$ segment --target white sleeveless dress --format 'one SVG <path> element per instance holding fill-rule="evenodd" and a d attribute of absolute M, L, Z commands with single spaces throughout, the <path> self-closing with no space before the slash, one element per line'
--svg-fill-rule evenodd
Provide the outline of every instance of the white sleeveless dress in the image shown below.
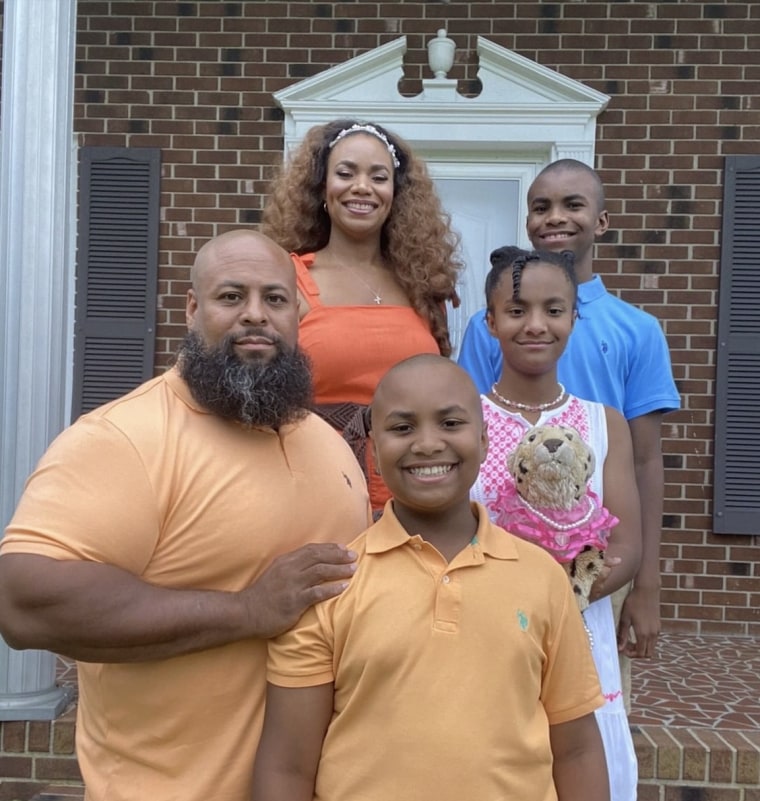
<path fill-rule="evenodd" d="M 636 801 L 638 776 L 637 763 L 623 698 L 615 628 L 610 596 L 606 596 L 592 603 L 583 614 L 593 638 L 592 652 L 606 704 L 595 712 L 604 745 L 611 791 L 611 801 Z M 488 454 L 470 496 L 487 508 L 492 519 L 496 517 L 493 506 L 500 491 L 515 486 L 506 466 L 506 458 L 516 447 L 523 434 L 533 426 L 520 415 L 508 412 L 482 395 L 482 403 L 489 440 Z M 594 450 L 597 467 L 591 481 L 591 489 L 603 500 L 603 465 L 607 452 L 607 428 L 603 404 L 569 397 L 561 407 L 542 413 L 536 425 L 571 425 Z"/>

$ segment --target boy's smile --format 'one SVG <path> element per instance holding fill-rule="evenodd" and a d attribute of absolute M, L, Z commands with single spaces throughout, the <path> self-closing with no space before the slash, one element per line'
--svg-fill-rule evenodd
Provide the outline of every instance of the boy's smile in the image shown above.
<path fill-rule="evenodd" d="M 422 465 L 418 467 L 411 467 L 407 469 L 414 475 L 420 477 L 425 477 L 427 476 L 432 477 L 446 474 L 452 470 L 455 466 L 448 464 L 450 465 L 438 465 L 428 466 Z"/>

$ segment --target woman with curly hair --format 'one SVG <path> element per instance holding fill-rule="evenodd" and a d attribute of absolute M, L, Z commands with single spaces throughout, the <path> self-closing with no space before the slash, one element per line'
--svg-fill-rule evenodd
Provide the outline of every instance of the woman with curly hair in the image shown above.
<path fill-rule="evenodd" d="M 458 238 L 451 230 L 426 167 L 402 139 L 377 124 L 350 120 L 338 120 L 311 128 L 273 182 L 260 230 L 290 251 L 297 273 L 301 317 L 299 344 L 312 360 L 316 410 L 349 440 L 367 474 L 373 510 L 381 510 L 389 495 L 374 466 L 367 440 L 365 412 L 379 380 L 389 368 L 401 360 L 420 353 L 451 354 L 445 303 L 459 304 L 455 286 L 462 265 L 458 255 Z"/>

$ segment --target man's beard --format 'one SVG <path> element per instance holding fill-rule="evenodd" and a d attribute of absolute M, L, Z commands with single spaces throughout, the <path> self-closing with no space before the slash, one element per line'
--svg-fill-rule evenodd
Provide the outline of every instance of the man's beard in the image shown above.
<path fill-rule="evenodd" d="M 276 429 L 287 423 L 294 422 L 306 416 L 312 404 L 312 383 L 309 360 L 297 347 L 289 348 L 279 339 L 275 341 L 276 353 L 271 360 L 243 360 L 234 352 L 234 337 L 227 337 L 214 348 L 208 348 L 197 333 L 190 331 L 186 336 L 178 354 L 178 367 L 195 400 L 206 409 L 226 419 L 234 420 L 248 427 L 268 427 Z M 253 336 L 266 335 L 260 329 L 251 328 L 238 336 Z"/>

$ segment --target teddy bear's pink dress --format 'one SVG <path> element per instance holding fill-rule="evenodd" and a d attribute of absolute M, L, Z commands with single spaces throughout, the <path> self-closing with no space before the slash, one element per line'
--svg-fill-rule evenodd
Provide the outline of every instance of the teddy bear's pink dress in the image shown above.
<path fill-rule="evenodd" d="M 563 563 L 572 561 L 587 545 L 605 550 L 610 529 L 620 521 L 602 505 L 596 493 L 589 489 L 572 510 L 561 510 L 542 508 L 537 510 L 543 517 L 525 503 L 517 492 L 513 482 L 499 490 L 489 508 L 489 514 L 497 525 L 524 539 L 534 542 L 550 552 L 556 560 Z M 546 518 L 550 519 L 556 526 L 547 523 Z"/>

